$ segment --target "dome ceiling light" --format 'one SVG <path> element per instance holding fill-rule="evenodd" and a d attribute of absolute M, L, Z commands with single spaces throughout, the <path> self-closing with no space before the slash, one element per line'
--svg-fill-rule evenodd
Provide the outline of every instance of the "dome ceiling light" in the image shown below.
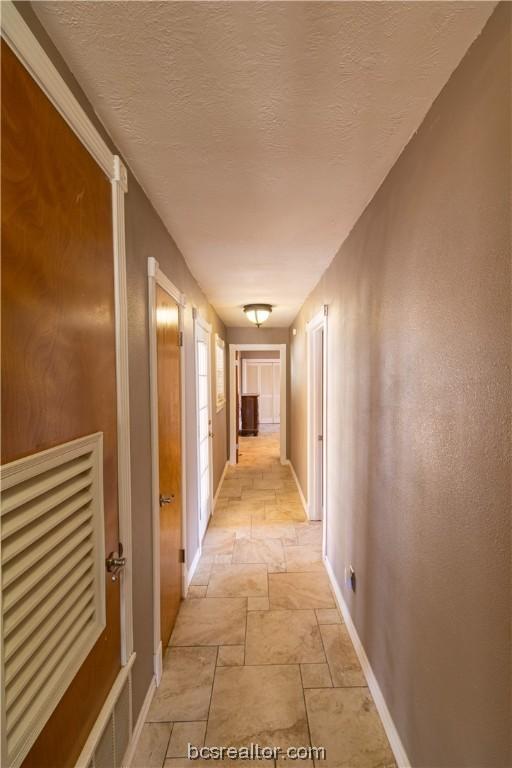
<path fill-rule="evenodd" d="M 243 310 L 250 322 L 254 323 L 258 327 L 268 319 L 272 311 L 272 306 L 269 304 L 248 304 L 243 307 Z"/>

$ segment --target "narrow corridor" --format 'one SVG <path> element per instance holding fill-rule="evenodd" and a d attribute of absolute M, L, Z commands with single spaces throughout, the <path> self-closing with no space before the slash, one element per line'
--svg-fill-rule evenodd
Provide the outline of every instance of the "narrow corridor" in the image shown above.
<path fill-rule="evenodd" d="M 203 546 L 202 555 L 186 599 L 182 604 L 165 658 L 161 685 L 155 694 L 132 765 L 139 768 L 217 765 L 235 767 L 252 761 L 187 759 L 187 745 L 215 747 L 273 746 L 285 751 L 290 747 L 325 747 L 325 759 L 314 763 L 329 768 L 387 768 L 395 763 L 350 640 L 335 603 L 321 557 L 321 523 L 307 523 L 291 470 L 279 462 L 279 435 L 266 434 L 257 438 L 241 438 L 240 463 L 228 469 Z M 263 760 L 257 764 L 280 767 L 288 761 L 283 756 Z M 314 764 L 309 758 L 293 762 L 307 768 Z"/>

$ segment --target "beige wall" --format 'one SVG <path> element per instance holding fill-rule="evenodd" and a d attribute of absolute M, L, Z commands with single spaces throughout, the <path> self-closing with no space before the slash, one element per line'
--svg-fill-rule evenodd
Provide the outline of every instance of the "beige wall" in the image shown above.
<path fill-rule="evenodd" d="M 138 714 L 153 674 L 152 597 L 151 474 L 149 375 L 149 347 L 147 258 L 151 256 L 156 258 L 165 274 L 187 297 L 185 321 L 186 393 L 187 433 L 190 437 L 187 454 L 187 558 L 190 563 L 198 548 L 198 533 L 194 411 L 195 407 L 195 389 L 192 306 L 197 307 L 201 315 L 212 324 L 212 395 L 215 403 L 214 383 L 215 373 L 213 334 L 217 333 L 226 340 L 226 329 L 202 293 L 187 267 L 182 255 L 133 175 L 129 173 L 129 189 L 125 199 L 129 341 L 132 498 L 134 646 L 137 656 L 133 671 L 133 685 L 134 719 Z M 85 110 L 113 151 L 118 152 L 98 120 L 92 108 L 61 57 L 46 34 L 28 3 L 22 1 L 17 7 Z M 227 407 L 213 415 L 215 437 L 213 442 L 214 484 L 216 489 L 227 458 Z"/>
<path fill-rule="evenodd" d="M 280 354 L 278 350 L 272 351 L 242 351 L 240 354 L 240 359 L 248 359 L 275 360 L 279 360 Z"/>
<path fill-rule="evenodd" d="M 323 302 L 328 304 L 328 556 L 341 586 L 345 565 L 354 564 L 358 592 L 341 589 L 413 766 L 428 768 L 503 768 L 510 765 L 511 714 L 510 383 L 511 336 L 510 267 L 510 6 L 501 5 L 460 65 L 293 323 L 298 331 L 291 344 L 292 374 L 292 460 L 305 490 L 306 482 L 306 392 L 302 372 L 305 364 L 305 324 Z"/>
<path fill-rule="evenodd" d="M 228 327 L 227 333 L 228 344 L 288 344 L 289 338 L 289 333 L 288 328 L 260 327 L 261 328 L 247 326 L 249 327 Z"/>

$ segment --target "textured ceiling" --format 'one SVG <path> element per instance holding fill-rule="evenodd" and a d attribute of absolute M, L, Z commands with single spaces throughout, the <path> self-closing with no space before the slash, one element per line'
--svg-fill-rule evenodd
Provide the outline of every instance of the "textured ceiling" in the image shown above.
<path fill-rule="evenodd" d="M 80 83 L 179 246 L 191 270 L 222 318 L 230 325 L 246 324 L 239 307 L 249 301 L 266 301 L 276 305 L 270 325 L 287 325 L 330 261 L 492 11 L 496 3 L 409 2 L 35 2 L 34 9 Z"/>

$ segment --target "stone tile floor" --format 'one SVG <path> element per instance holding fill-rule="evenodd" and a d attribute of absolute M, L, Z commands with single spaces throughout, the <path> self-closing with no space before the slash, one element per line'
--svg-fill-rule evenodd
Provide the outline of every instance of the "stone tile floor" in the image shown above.
<path fill-rule="evenodd" d="M 154 697 L 132 764 L 136 768 L 166 768 L 263 765 L 273 768 L 288 766 L 339 768 L 394 768 L 395 762 L 350 639 L 338 612 L 321 557 L 321 523 L 307 523 L 290 468 L 279 463 L 279 435 L 268 433 L 256 438 L 241 438 L 240 464 L 228 469 L 204 542 L 202 557 L 180 611 L 165 655 L 162 682 Z M 187 760 L 187 744 L 198 746 L 275 746 L 283 749 L 313 745 L 326 748 L 326 760 L 287 760 L 281 757 L 277 761 Z"/>

